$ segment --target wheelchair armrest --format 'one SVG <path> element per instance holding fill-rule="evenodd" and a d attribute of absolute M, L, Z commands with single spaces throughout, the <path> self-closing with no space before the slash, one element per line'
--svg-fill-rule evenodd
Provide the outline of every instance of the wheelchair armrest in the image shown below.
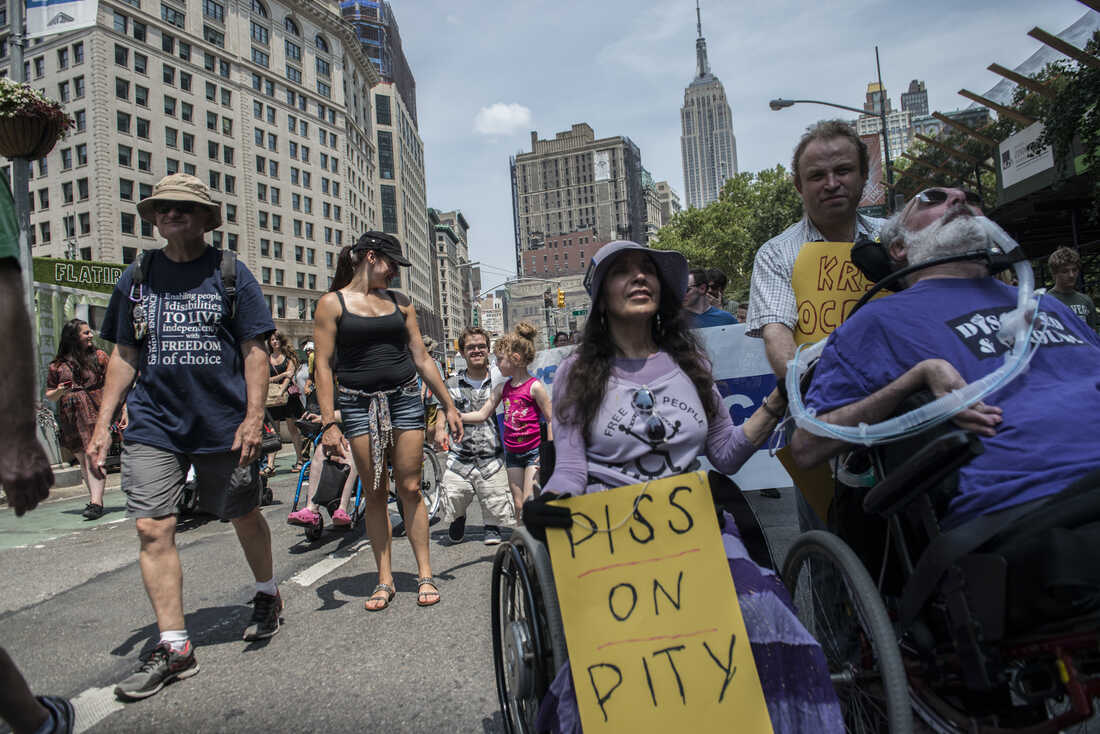
<path fill-rule="evenodd" d="M 897 513 L 915 499 L 940 483 L 943 479 L 974 458 L 984 452 L 984 447 L 975 435 L 963 430 L 955 430 L 937 437 L 918 451 L 867 492 L 862 505 L 868 513 L 889 516 Z"/>

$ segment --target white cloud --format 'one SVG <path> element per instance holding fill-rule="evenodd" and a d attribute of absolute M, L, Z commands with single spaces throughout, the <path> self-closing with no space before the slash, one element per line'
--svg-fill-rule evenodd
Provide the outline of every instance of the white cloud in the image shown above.
<path fill-rule="evenodd" d="M 521 130 L 529 129 L 532 124 L 532 117 L 530 109 L 517 103 L 506 104 L 498 102 L 488 107 L 484 107 L 479 110 L 474 121 L 474 131 L 481 134 L 490 136 L 503 135 L 511 135 Z"/>
<path fill-rule="evenodd" d="M 457 15 L 453 14 L 446 15 L 446 22 L 451 25 L 456 26 L 461 24 L 461 20 Z"/>

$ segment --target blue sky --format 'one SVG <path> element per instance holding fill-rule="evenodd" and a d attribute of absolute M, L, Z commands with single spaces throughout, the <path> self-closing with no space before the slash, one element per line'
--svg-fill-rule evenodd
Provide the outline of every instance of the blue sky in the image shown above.
<path fill-rule="evenodd" d="M 627 135 L 641 148 L 643 164 L 657 180 L 667 179 L 683 195 L 679 137 L 679 107 L 695 67 L 695 9 L 693 0 L 515 0 L 508 2 L 421 0 L 391 0 L 401 29 L 403 45 L 416 78 L 420 132 L 424 142 L 429 206 L 442 210 L 461 209 L 469 221 L 472 258 L 495 269 L 482 271 L 484 288 L 504 280 L 515 265 L 508 155 L 530 149 L 530 130 L 545 139 L 579 121 L 589 122 L 598 136 Z M 804 105 L 772 113 L 766 103 L 774 97 L 820 99 L 859 107 L 875 71 L 874 45 L 879 44 L 884 82 L 895 106 L 912 78 L 925 80 L 933 110 L 952 110 L 970 104 L 956 93 L 962 87 L 982 94 L 1001 78 L 985 69 L 993 61 L 1013 69 L 1040 46 L 1025 34 L 1035 25 L 1057 34 L 1088 10 L 1076 0 L 927 0 L 921 3 L 865 0 L 739 2 L 702 0 L 702 19 L 712 70 L 723 82 L 732 111 L 741 172 L 788 164 L 792 149 L 806 126 L 829 115 L 828 108 Z"/>

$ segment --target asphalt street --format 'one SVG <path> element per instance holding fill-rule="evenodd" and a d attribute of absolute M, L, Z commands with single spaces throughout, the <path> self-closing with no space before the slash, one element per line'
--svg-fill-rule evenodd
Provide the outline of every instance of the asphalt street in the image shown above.
<path fill-rule="evenodd" d="M 276 575 L 286 606 L 281 633 L 264 643 L 244 643 L 240 636 L 249 618 L 253 583 L 231 526 L 211 519 L 182 522 L 177 538 L 184 569 L 184 599 L 188 628 L 195 644 L 201 673 L 139 703 L 117 703 L 112 686 L 133 671 L 140 653 L 156 643 L 156 628 L 137 565 L 137 542 L 132 522 L 124 519 L 124 496 L 116 490 L 106 494 L 107 515 L 96 523 L 81 519 L 85 497 L 50 502 L 20 519 L 7 508 L 0 513 L 0 639 L 37 692 L 71 696 L 77 708 L 77 732 L 216 732 L 291 731 L 502 732 L 495 687 L 489 617 L 490 569 L 495 548 L 483 545 L 479 508 L 471 506 L 466 541 L 450 544 L 444 524 L 432 526 L 432 568 L 440 584 L 442 603 L 430 608 L 416 607 L 415 566 L 408 541 L 395 538 L 394 555 L 397 595 L 388 610 L 370 614 L 362 606 L 377 581 L 371 549 L 361 532 L 328 532 L 317 542 L 307 542 L 300 529 L 285 524 L 295 485 L 284 458 L 272 483 L 277 503 L 263 508 L 272 531 Z M 781 558 L 796 531 L 790 490 L 779 500 L 750 497 L 771 539 L 776 557 Z"/>

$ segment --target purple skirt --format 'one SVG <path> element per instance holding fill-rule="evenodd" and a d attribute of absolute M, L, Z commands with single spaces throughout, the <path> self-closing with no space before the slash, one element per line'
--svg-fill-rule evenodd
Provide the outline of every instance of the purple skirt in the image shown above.
<path fill-rule="evenodd" d="M 773 728 L 776 734 L 844 734 L 845 729 L 839 705 L 821 648 L 796 617 L 789 594 L 776 574 L 755 564 L 749 557 L 732 516 L 724 512 L 723 541 Z M 540 706 L 536 728 L 562 734 L 581 734 L 582 729 L 568 661 L 558 672 Z"/>

